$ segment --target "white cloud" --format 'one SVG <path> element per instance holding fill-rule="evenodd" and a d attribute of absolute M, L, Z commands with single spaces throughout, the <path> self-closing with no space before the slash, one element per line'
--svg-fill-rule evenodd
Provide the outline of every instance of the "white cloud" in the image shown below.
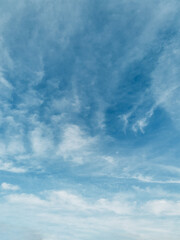
<path fill-rule="evenodd" d="M 106 199 L 99 199 L 96 204 L 95 207 L 95 208 L 97 211 L 108 212 L 112 212 L 119 215 L 125 215 L 132 214 L 134 210 L 134 204 L 129 202 L 115 199 L 111 201 L 110 201 Z"/>
<path fill-rule="evenodd" d="M 40 155 L 38 156 L 44 155 L 44 154 L 49 152 L 53 147 L 53 145 L 52 140 L 50 134 L 48 134 L 48 128 L 44 127 L 36 127 L 30 134 L 30 139 L 33 152 L 36 155 Z"/>
<path fill-rule="evenodd" d="M 109 163 L 112 164 L 116 163 L 115 162 L 115 161 L 113 157 L 109 156 L 103 156 L 101 157 Z"/>
<path fill-rule="evenodd" d="M 144 132 L 144 128 L 148 125 L 147 120 L 146 118 L 144 118 L 137 120 L 137 121 L 134 125 L 133 123 L 132 130 L 135 132 L 137 132 L 138 128 L 143 134 Z"/>
<path fill-rule="evenodd" d="M 2 156 L 6 154 L 6 145 L 4 143 L 0 142 L 0 156 Z"/>
<path fill-rule="evenodd" d="M 169 172 L 180 174 L 180 168 L 175 166 L 167 165 L 160 165 L 161 168 L 164 169 Z"/>
<path fill-rule="evenodd" d="M 7 201 L 9 201 L 11 203 L 24 204 L 21 206 L 27 206 L 25 205 L 32 206 L 44 206 L 46 205 L 46 201 L 43 200 L 36 196 L 32 194 L 27 194 L 23 193 L 21 194 L 12 194 L 8 195 L 5 197 Z"/>
<path fill-rule="evenodd" d="M 148 126 L 150 118 L 153 116 L 154 112 L 157 107 L 156 103 L 155 105 L 152 106 L 149 111 L 146 112 L 143 117 L 139 119 L 133 124 L 132 129 L 135 133 L 136 132 L 139 130 L 143 133 L 144 133 L 144 130 L 146 126 Z"/>
<path fill-rule="evenodd" d="M 47 192 L 47 199 L 52 206 L 63 209 L 70 210 L 78 211 L 87 210 L 89 207 L 87 203 L 83 199 L 81 196 L 78 196 L 74 194 L 70 193 L 66 191 L 60 190 L 62 191 L 55 191 Z"/>
<path fill-rule="evenodd" d="M 170 199 L 174 201 L 179 200 L 180 194 L 177 192 L 173 192 L 170 190 L 165 189 L 162 184 L 160 187 L 158 183 L 158 187 L 157 185 L 151 185 L 154 187 L 149 186 L 143 187 L 139 187 L 138 185 L 134 185 L 133 188 L 138 196 L 143 197 L 148 200 L 151 199 L 162 199 L 164 198 L 169 200 Z"/>
<path fill-rule="evenodd" d="M 70 151 L 75 151 L 81 149 L 85 147 L 91 143 L 92 139 L 86 137 L 83 132 L 82 132 L 78 126 L 74 125 L 71 125 L 67 127 L 64 132 L 63 141 L 60 146 L 60 152 L 65 152 L 69 150 Z"/>
<path fill-rule="evenodd" d="M 159 199 L 161 200 L 155 200 L 149 201 L 146 203 L 144 207 L 145 211 L 146 211 L 152 214 L 159 215 L 164 215 L 179 216 L 180 214 L 180 201 L 174 201 L 163 199 Z"/>
<path fill-rule="evenodd" d="M 180 60 L 179 39 L 179 35 L 177 35 L 170 43 L 170 44 L 166 46 L 162 54 L 159 59 L 158 63 L 155 69 L 152 74 L 152 83 L 151 87 L 152 93 L 157 105 L 162 107 L 167 111 L 177 127 L 179 127 L 180 110 L 180 88 L 179 77 L 180 73 L 179 64 Z"/>
<path fill-rule="evenodd" d="M 10 136 L 8 140 L 4 141 L 3 142 L 1 138 L 0 147 L 0 156 L 2 157 L 10 155 L 9 156 L 15 155 L 22 154 L 26 151 L 25 150 L 24 145 L 22 140 L 20 136 Z"/>
<path fill-rule="evenodd" d="M 10 141 L 10 142 L 7 147 L 7 153 L 11 155 L 20 154 L 21 154 L 25 152 L 25 149 L 22 141 L 15 138 L 14 140 Z"/>
<path fill-rule="evenodd" d="M 0 170 L 3 171 L 11 172 L 16 173 L 25 173 L 27 170 L 21 167 L 16 167 L 12 164 L 14 163 L 8 162 L 4 162 L 0 160 Z"/>
<path fill-rule="evenodd" d="M 116 196 L 112 199 L 100 198 L 102 199 L 92 200 L 83 198 L 81 195 L 71 194 L 73 193 L 63 190 L 58 191 L 47 191 L 41 194 L 43 197 L 43 199 L 32 194 L 11 194 L 6 196 L 6 200 L 12 203 L 21 203 L 25 205 L 34 206 L 46 206 L 47 210 L 50 211 L 55 208 L 57 212 L 62 211 L 82 212 L 89 212 L 102 214 L 105 213 L 113 213 L 119 215 L 128 215 L 133 213 L 135 205 L 129 202 L 123 197 L 118 197 Z M 11 185 L 4 183 L 3 186 L 7 189 L 16 190 L 18 189 L 13 189 L 13 185 Z"/>
<path fill-rule="evenodd" d="M 21 104 L 20 102 L 19 107 L 22 111 L 22 109 L 27 110 L 29 108 L 33 107 L 37 107 L 41 106 L 42 102 L 43 104 L 43 99 L 41 95 L 36 91 L 30 88 L 29 89 L 29 90 L 21 94 Z"/>
<path fill-rule="evenodd" d="M 103 213 L 104 212 L 112 212 L 119 215 L 124 215 L 132 213 L 134 207 L 132 203 L 131 206 L 126 200 L 117 198 L 110 200 L 103 198 L 96 200 L 98 201 L 93 201 L 89 202 L 87 199 L 83 199 L 82 196 L 80 196 L 70 193 L 66 191 L 53 191 L 48 193 L 48 198 L 47 198 L 51 205 L 58 207 L 62 209 L 77 211 L 87 211 Z"/>
<path fill-rule="evenodd" d="M 180 184 L 180 180 L 178 179 L 174 179 L 162 180 L 154 179 L 153 177 L 149 176 L 144 176 L 140 174 L 138 174 L 133 176 L 129 176 L 129 178 L 132 178 L 142 182 L 150 183 L 154 183 L 167 184 L 173 184 L 177 183 L 175 184 Z"/>
<path fill-rule="evenodd" d="M 0 73 L 0 83 L 2 84 L 9 89 L 12 89 L 12 85 L 4 78 L 1 72 Z"/>
<path fill-rule="evenodd" d="M 97 199 L 97 200 L 84 198 L 80 195 L 63 190 L 58 191 L 48 191 L 41 193 L 41 197 L 31 194 L 13 194 L 7 195 L 4 199 L 6 202 L 3 206 L 0 202 L 1 216 L 3 213 L 3 209 L 8 208 L 11 218 L 15 219 L 20 212 L 19 221 L 23 221 L 23 226 L 27 224 L 30 229 L 32 226 L 45 238 L 58 240 L 60 235 L 67 239 L 72 239 L 72 233 L 74 237 L 73 239 L 86 239 L 89 235 L 95 239 L 99 236 L 104 236 L 106 240 L 113 236 L 114 236 L 118 239 L 122 237 L 129 237 L 130 239 L 155 240 L 161 236 L 165 237 L 164 239 L 169 240 L 172 233 L 177 234 L 177 227 L 173 223 L 177 223 L 177 219 L 167 220 L 169 219 L 162 219 L 158 220 L 157 216 L 167 215 L 168 216 L 178 216 L 180 213 L 180 203 L 177 201 L 171 201 L 163 199 L 150 201 L 145 204 L 141 203 L 139 207 L 135 201 L 129 201 L 120 195 L 113 195 L 111 199 L 103 198 Z M 28 216 L 28 219 L 21 216 Z M 115 232 L 115 236 L 111 234 Z M 173 210 L 173 205 L 176 207 Z M 56 228 L 61 225 L 61 228 Z M 176 208 L 178 209 L 176 213 Z"/>
<path fill-rule="evenodd" d="M 123 122 L 124 123 L 123 130 L 126 134 L 127 125 L 128 127 L 129 118 L 132 114 L 132 110 L 131 112 L 121 115 L 119 117 Z"/>
<path fill-rule="evenodd" d="M 86 157 L 90 154 L 92 150 L 91 147 L 95 144 L 97 139 L 95 137 L 91 137 L 81 130 L 79 126 L 75 125 L 68 125 L 64 130 L 63 137 L 62 135 L 62 140 L 58 147 L 57 154 L 58 155 L 65 157 L 63 158 L 65 159 L 73 161 L 77 163 L 83 163 L 86 159 Z"/>
<path fill-rule="evenodd" d="M 11 184 L 4 182 L 1 184 L 1 188 L 4 190 L 10 190 L 15 191 L 20 189 L 19 186 Z"/>

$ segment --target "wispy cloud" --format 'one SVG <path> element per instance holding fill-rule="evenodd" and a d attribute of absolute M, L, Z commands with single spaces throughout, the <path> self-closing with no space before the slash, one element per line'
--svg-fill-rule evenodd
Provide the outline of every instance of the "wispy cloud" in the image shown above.
<path fill-rule="evenodd" d="M 10 190 L 15 191 L 20 189 L 21 188 L 17 185 L 10 184 L 5 182 L 4 182 L 1 184 L 1 188 L 4 190 Z"/>
<path fill-rule="evenodd" d="M 86 161 L 87 161 L 87 159 L 92 152 L 93 148 L 91 147 L 97 143 L 97 139 L 94 137 L 89 136 L 78 127 L 80 126 L 74 125 L 68 125 L 64 130 L 64 132 L 62 136 L 62 140 L 58 147 L 57 153 L 56 154 L 61 156 L 66 160 L 70 160 L 77 163 L 82 163 Z"/>
<path fill-rule="evenodd" d="M 47 135 L 47 131 L 45 127 L 43 128 L 44 129 L 36 127 L 30 134 L 30 140 L 32 148 L 33 154 L 40 156 L 46 154 L 52 149 L 53 145 L 50 135 Z"/>
<path fill-rule="evenodd" d="M 178 180 L 168 179 L 170 180 L 160 180 L 154 179 L 150 176 L 135 175 L 137 176 L 132 176 L 132 178 L 137 179 L 139 181 L 149 183 L 153 183 L 168 184 L 180 184 L 180 179 Z"/>
<path fill-rule="evenodd" d="M 12 85 L 3 77 L 2 73 L 0 73 L 0 83 L 9 89 L 12 89 Z"/>
<path fill-rule="evenodd" d="M 0 170 L 3 171 L 15 173 L 25 173 L 27 170 L 25 168 L 21 167 L 17 167 L 13 165 L 14 164 L 10 162 L 6 162 L 0 161 Z"/>
<path fill-rule="evenodd" d="M 147 202 L 145 206 L 146 211 L 147 211 L 156 215 L 162 215 L 179 216 L 180 214 L 180 202 L 178 201 L 170 201 L 165 199 L 161 199 L 159 200 L 155 200 Z"/>

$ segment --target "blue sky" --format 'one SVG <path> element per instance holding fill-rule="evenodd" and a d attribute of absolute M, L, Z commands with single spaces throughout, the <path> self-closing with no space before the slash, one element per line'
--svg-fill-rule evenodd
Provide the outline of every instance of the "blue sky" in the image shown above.
<path fill-rule="evenodd" d="M 179 32 L 180 22 L 180 3 L 176 0 L 153 0 L 149 1 L 133 0 L 28 0 L 1 0 L 0 6 L 0 156 L 0 235 L 2 240 L 100 240 L 155 240 L 159 239 L 170 240 L 178 240 L 180 236 L 180 166 L 179 162 L 180 154 L 180 54 Z"/>

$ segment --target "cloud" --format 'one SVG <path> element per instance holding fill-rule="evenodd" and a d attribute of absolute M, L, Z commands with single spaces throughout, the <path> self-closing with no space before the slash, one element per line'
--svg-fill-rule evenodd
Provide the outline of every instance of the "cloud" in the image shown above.
<path fill-rule="evenodd" d="M 152 183 L 168 184 L 180 184 L 180 180 L 179 179 L 175 179 L 161 180 L 155 179 L 151 176 L 144 176 L 140 174 L 138 174 L 134 176 L 131 176 L 129 177 L 137 180 L 141 182 Z"/>
<path fill-rule="evenodd" d="M 9 143 L 7 147 L 7 153 L 10 155 L 15 155 L 22 154 L 26 151 L 25 150 L 22 140 L 15 137 L 13 137 L 13 138 Z"/>
<path fill-rule="evenodd" d="M 106 199 L 99 199 L 96 205 L 97 211 L 107 212 L 109 211 L 119 215 L 125 215 L 132 214 L 134 210 L 134 203 L 131 203 L 131 204 L 125 201 L 116 200 L 110 201 Z"/>
<path fill-rule="evenodd" d="M 165 48 L 159 59 L 159 60 L 155 69 L 152 73 L 152 86 L 151 84 L 152 93 L 156 101 L 156 104 L 165 109 L 176 125 L 178 128 L 179 116 L 180 116 L 179 109 L 179 92 L 180 88 L 179 79 L 179 64 L 180 60 L 179 43 L 178 38 L 179 40 L 179 35 L 176 35 L 172 40 Z"/>
<path fill-rule="evenodd" d="M 161 200 L 155 200 L 147 202 L 144 207 L 146 211 L 147 211 L 152 214 L 159 215 L 180 216 L 180 202 L 178 201 L 172 201 L 164 199 L 159 199 Z"/>
<path fill-rule="evenodd" d="M 139 120 L 132 126 L 132 130 L 135 132 L 137 132 L 138 128 L 139 128 L 139 129 L 143 134 L 144 132 L 144 128 L 148 125 L 147 120 L 148 119 L 144 118 Z"/>
<path fill-rule="evenodd" d="M 136 193 L 137 194 L 136 197 L 141 196 L 141 198 L 142 198 L 147 201 L 160 199 L 164 199 L 169 201 L 169 200 L 173 201 L 177 201 L 179 198 L 179 193 L 174 191 L 172 192 L 170 189 L 158 184 L 156 185 L 152 184 L 154 185 L 148 186 L 150 185 L 146 185 L 146 187 L 138 186 L 140 185 L 135 185 L 132 187 L 133 189 Z"/>
<path fill-rule="evenodd" d="M 161 168 L 166 170 L 166 171 L 178 174 L 180 174 L 180 168 L 176 166 L 166 165 L 160 165 Z"/>
<path fill-rule="evenodd" d="M 115 159 L 111 156 L 102 156 L 102 158 L 106 161 L 111 164 L 114 164 L 115 163 Z"/>
<path fill-rule="evenodd" d="M 0 83 L 2 84 L 9 89 L 12 89 L 12 85 L 3 77 L 2 73 L 0 73 Z"/>
<path fill-rule="evenodd" d="M 47 129 L 44 127 L 36 127 L 33 131 L 32 130 L 30 134 L 30 138 L 33 154 L 34 154 L 38 156 L 44 155 L 50 152 L 53 147 L 53 143 L 52 142 L 50 133 L 48 136 L 48 129 Z"/>
<path fill-rule="evenodd" d="M 11 184 L 4 182 L 1 184 L 1 188 L 4 190 L 10 190 L 15 191 L 20 189 L 20 187 L 16 185 Z"/>
<path fill-rule="evenodd" d="M 80 164 L 86 161 L 87 161 L 88 156 L 91 154 L 92 150 L 92 146 L 94 146 L 97 141 L 98 140 L 94 137 L 88 136 L 85 132 L 81 130 L 79 126 L 75 125 L 68 125 L 64 130 L 64 132 L 62 136 L 62 139 L 58 147 L 57 153 L 56 154 L 63 157 L 65 160 L 69 160 Z"/>
<path fill-rule="evenodd" d="M 11 194 L 6 196 L 6 200 L 11 203 L 19 204 L 23 204 L 23 206 L 45 206 L 46 204 L 46 202 L 38 197 L 32 194 L 27 194 L 21 193 L 23 194 Z"/>
<path fill-rule="evenodd" d="M 135 132 L 137 132 L 139 130 L 142 132 L 140 133 L 144 133 L 144 130 L 146 126 L 148 126 L 150 120 L 153 115 L 155 110 L 157 107 L 158 106 L 154 105 L 145 113 L 144 112 L 144 117 L 141 118 L 136 121 L 132 126 L 132 130 Z"/>
<path fill-rule="evenodd" d="M 58 240 L 59 234 L 67 239 L 71 239 L 73 235 L 75 239 L 85 239 L 90 235 L 96 238 L 99 236 L 105 236 L 107 240 L 115 232 L 114 236 L 117 238 L 123 236 L 126 238 L 147 240 L 154 239 L 165 234 L 168 240 L 173 229 L 176 235 L 177 233 L 177 228 L 173 225 L 176 221 L 176 219 L 158 219 L 157 216 L 170 216 L 175 217 L 179 215 L 179 201 L 166 200 L 164 199 L 148 201 L 144 204 L 142 201 L 137 204 L 137 195 L 131 201 L 121 195 L 114 194 L 109 198 L 100 198 L 96 200 L 84 197 L 82 195 L 65 190 L 52 190 L 41 193 L 40 196 L 22 193 L 23 194 L 10 194 L 4 197 L 6 203 L 2 205 L 2 199 L 0 204 L 1 214 L 3 214 L 2 207 L 5 209 L 9 207 L 11 217 L 14 219 L 16 212 L 22 213 L 19 217 L 19 221 L 24 219 L 23 226 L 26 228 L 26 224 L 28 224 L 28 229 L 32 229 L 32 234 L 27 232 L 27 237 L 32 235 L 38 232 L 42 239 L 47 238 Z M 28 216 L 28 219 L 24 218 L 23 215 Z M 57 226 L 61 226 L 61 228 L 57 228 Z"/>
<path fill-rule="evenodd" d="M 25 151 L 24 142 L 23 144 L 22 136 L 19 136 L 15 135 L 13 136 L 8 136 L 8 139 L 3 140 L 2 138 L 0 141 L 0 156 L 4 158 L 4 157 L 11 156 L 16 156 L 24 153 Z"/>
<path fill-rule="evenodd" d="M 0 161 L 0 170 L 3 171 L 15 173 L 24 173 L 28 171 L 24 168 L 22 167 L 15 167 L 12 162 L 6 162 Z"/>
<path fill-rule="evenodd" d="M 112 199 L 108 199 L 102 198 L 96 200 L 96 201 L 88 199 L 83 198 L 81 195 L 77 195 L 65 190 L 58 191 L 46 191 L 43 193 L 41 193 L 43 199 L 35 195 L 22 193 L 23 194 L 11 194 L 6 196 L 5 199 L 12 204 L 17 204 L 21 203 L 25 206 L 39 207 L 46 207 L 47 211 L 51 211 L 51 209 L 56 209 L 56 211 L 65 211 L 69 212 L 70 211 L 79 213 L 82 212 L 88 213 L 92 212 L 96 212 L 100 214 L 107 213 L 113 213 L 119 215 L 127 215 L 132 214 L 134 210 L 135 204 L 130 203 L 125 199 L 120 196 L 116 196 Z M 4 189 L 13 190 L 19 190 L 12 187 L 14 186 L 5 183 L 3 185 Z"/>

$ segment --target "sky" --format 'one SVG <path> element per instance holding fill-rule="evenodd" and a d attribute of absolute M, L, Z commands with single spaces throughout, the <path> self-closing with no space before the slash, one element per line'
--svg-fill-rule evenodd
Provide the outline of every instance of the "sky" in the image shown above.
<path fill-rule="evenodd" d="M 180 240 L 180 235 L 180 73 L 180 2 L 175 0 L 29 0 L 0 0 L 0 207 L 0 240 L 100 240 Z"/>

